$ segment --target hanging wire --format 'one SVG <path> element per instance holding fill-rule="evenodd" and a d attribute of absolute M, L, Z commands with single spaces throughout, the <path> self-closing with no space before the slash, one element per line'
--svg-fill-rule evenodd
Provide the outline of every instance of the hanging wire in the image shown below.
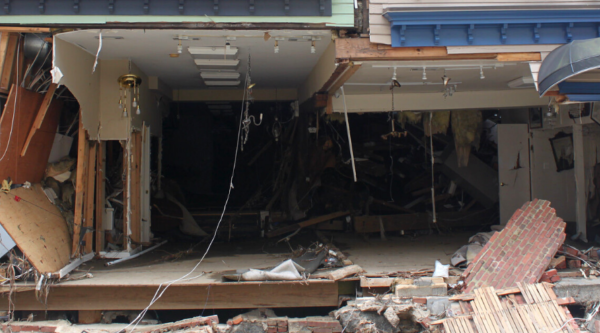
<path fill-rule="evenodd" d="M 432 205 L 433 213 L 433 223 L 437 223 L 436 209 L 435 192 L 435 177 L 434 166 L 435 162 L 433 144 L 433 138 L 432 123 L 433 113 L 429 111 L 429 126 L 430 138 L 431 172 L 431 177 L 432 181 L 431 190 Z"/>

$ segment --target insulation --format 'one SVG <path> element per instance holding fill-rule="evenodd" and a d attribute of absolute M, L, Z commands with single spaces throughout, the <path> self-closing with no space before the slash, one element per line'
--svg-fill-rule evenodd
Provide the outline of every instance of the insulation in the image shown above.
<path fill-rule="evenodd" d="M 480 140 L 482 119 L 481 111 L 477 110 L 461 110 L 459 111 L 452 111 L 451 117 L 452 129 L 454 136 L 455 146 L 457 154 L 458 166 L 461 167 L 467 166 L 469 158 L 472 143 L 478 149 Z"/>
<path fill-rule="evenodd" d="M 423 125 L 424 131 L 426 136 L 430 137 L 430 125 L 429 127 L 430 118 L 431 116 L 431 129 L 434 134 L 446 134 L 448 128 L 450 123 L 450 111 L 439 111 L 435 112 L 431 112 L 427 113 L 423 116 Z"/>
<path fill-rule="evenodd" d="M 397 119 L 398 121 L 402 126 L 404 128 L 406 123 L 415 124 L 421 122 L 422 118 L 422 113 L 418 112 L 402 111 L 397 114 Z"/>

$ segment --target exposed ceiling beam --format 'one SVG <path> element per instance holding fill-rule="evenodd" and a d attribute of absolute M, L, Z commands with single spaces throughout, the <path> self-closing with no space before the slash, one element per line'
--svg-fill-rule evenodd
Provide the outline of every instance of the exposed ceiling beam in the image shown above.
<path fill-rule="evenodd" d="M 397 61 L 420 60 L 456 60 L 485 59 L 501 61 L 541 61 L 541 56 L 539 52 L 501 53 L 456 54 L 448 54 L 446 47 L 392 47 L 387 45 L 371 43 L 368 38 L 339 38 L 335 40 L 336 52 L 336 57 L 338 60 L 361 61 L 381 61 L 386 60 Z"/>
<path fill-rule="evenodd" d="M 51 32 L 50 28 L 29 27 L 11 26 L 0 26 L 0 33 L 8 32 L 19 33 L 47 33 Z"/>

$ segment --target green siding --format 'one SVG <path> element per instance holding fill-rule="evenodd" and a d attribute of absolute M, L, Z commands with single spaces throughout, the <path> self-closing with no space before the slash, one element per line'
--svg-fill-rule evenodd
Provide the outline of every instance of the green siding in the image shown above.
<path fill-rule="evenodd" d="M 109 22 L 145 23 L 158 22 L 204 22 L 231 23 L 241 22 L 256 23 L 326 23 L 327 26 L 336 27 L 352 27 L 354 24 L 354 5 L 353 0 L 332 0 L 332 17 L 311 16 L 307 17 L 298 17 L 276 16 L 270 17 L 260 16 L 256 17 L 252 16 L 237 17 L 203 16 L 154 16 L 150 15 L 146 16 L 112 16 L 108 15 L 104 16 L 84 15 L 42 15 L 20 16 L 4 16 L 0 17 L 0 24 L 25 24 L 29 25 L 42 24 L 103 24 Z"/>

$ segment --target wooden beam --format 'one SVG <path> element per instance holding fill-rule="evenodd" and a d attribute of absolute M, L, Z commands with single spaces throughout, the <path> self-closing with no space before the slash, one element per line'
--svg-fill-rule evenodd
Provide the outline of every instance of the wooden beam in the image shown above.
<path fill-rule="evenodd" d="M 204 285 L 176 284 L 169 287 L 161 298 L 152 306 L 151 310 L 215 309 L 248 308 L 324 307 L 338 307 L 338 282 L 310 280 L 306 282 L 296 281 L 292 282 L 224 283 L 217 282 L 211 285 Z M 157 285 L 148 285 L 62 286 L 56 285 L 50 292 L 45 303 L 39 302 L 36 298 L 34 290 L 17 292 L 18 296 L 14 298 L 14 310 L 46 310 L 50 311 L 59 310 L 63 311 L 78 310 L 139 310 L 145 308 L 156 292 Z M 8 298 L 3 296 L 0 300 L 0 308 L 8 310 Z"/>
<path fill-rule="evenodd" d="M 541 61 L 541 54 L 538 52 L 523 52 L 519 53 L 498 53 L 496 59 L 497 60 L 501 62 L 510 62 L 533 61 Z"/>
<path fill-rule="evenodd" d="M 331 86 L 327 89 L 327 91 L 330 95 L 334 94 L 351 78 L 354 73 L 360 69 L 361 65 L 350 62 L 346 69 L 338 79 L 338 80 L 334 81 Z"/>
<path fill-rule="evenodd" d="M 36 131 L 40 129 L 53 97 L 55 91 L 58 85 L 57 84 L 51 83 L 45 95 L 29 133 L 21 152 L 21 156 L 25 156 L 30 143 Z"/>
<path fill-rule="evenodd" d="M 104 193 L 104 168 L 105 162 L 104 153 L 106 142 L 103 141 L 99 142 L 97 147 L 96 168 L 96 202 L 95 207 L 96 211 L 95 224 L 95 244 L 96 253 L 98 253 L 104 249 L 103 215 L 105 202 Z"/>
<path fill-rule="evenodd" d="M 448 54 L 446 47 L 393 47 L 386 45 L 372 43 L 366 38 L 339 38 L 335 40 L 336 54 L 336 58 L 353 61 L 369 61 L 392 60 L 449 60 L 472 59 L 495 59 L 497 54 Z"/>
<path fill-rule="evenodd" d="M 128 226 L 130 222 L 130 217 L 128 213 L 129 190 L 128 185 L 129 179 L 131 175 L 129 168 L 130 164 L 129 165 L 130 158 L 128 152 L 127 145 L 131 143 L 126 143 L 123 147 L 123 152 L 122 167 L 124 171 L 123 173 L 124 177 L 123 182 L 123 192 L 122 196 L 123 206 L 123 221 L 122 225 L 123 241 L 123 245 L 122 243 L 123 250 L 127 250 L 128 238 L 129 237 Z"/>
<path fill-rule="evenodd" d="M 327 221 L 340 217 L 350 214 L 346 211 L 341 212 L 337 212 L 317 217 L 301 222 L 288 226 L 283 227 L 272 231 L 267 234 L 269 238 L 277 236 L 282 234 L 289 233 L 301 228 Z"/>
<path fill-rule="evenodd" d="M 96 173 L 95 169 L 96 165 L 96 152 L 97 142 L 91 141 L 89 144 L 88 160 L 87 164 L 86 177 L 84 200 L 85 204 L 83 225 L 88 230 L 94 230 L 94 219 L 95 185 L 95 179 Z M 84 248 L 86 253 L 90 253 L 93 252 L 93 233 L 89 232 L 86 232 L 83 240 L 85 244 Z"/>
<path fill-rule="evenodd" d="M 133 243 L 139 244 L 141 241 L 141 178 L 142 149 L 142 133 L 138 131 L 132 133 L 132 157 L 133 155 L 131 171 L 131 193 L 130 197 L 131 203 L 131 233 L 130 237 Z"/>
<path fill-rule="evenodd" d="M 0 36 L 0 72 L 1 74 L 2 70 L 5 60 L 6 56 L 6 53 L 8 49 L 8 45 L 10 34 L 6 33 L 2 33 Z"/>
<path fill-rule="evenodd" d="M 100 310 L 79 310 L 78 313 L 78 324 L 93 324 L 100 323 L 102 318 L 102 311 Z"/>
<path fill-rule="evenodd" d="M 4 59 L 0 80 L 0 89 L 9 89 L 13 76 L 14 62 L 16 54 L 19 37 L 17 34 L 10 34 Z"/>
<path fill-rule="evenodd" d="M 84 198 L 84 192 L 86 188 L 85 183 L 86 179 L 85 172 L 87 169 L 89 147 L 86 136 L 86 131 L 81 120 L 81 110 L 80 112 L 79 121 L 78 144 L 78 150 L 76 174 L 74 222 L 73 242 L 71 255 L 74 257 L 79 254 L 79 240 L 83 220 Z"/>
<path fill-rule="evenodd" d="M 7 26 L 0 26 L 0 33 L 6 33 L 4 32 L 15 33 L 47 33 L 52 32 L 50 28 L 33 27 Z"/>
<path fill-rule="evenodd" d="M 333 84 L 334 82 L 338 80 L 341 75 L 342 75 L 349 65 L 349 61 L 347 60 L 343 60 L 339 62 L 338 62 L 336 68 L 330 77 L 319 91 L 318 94 L 328 94 L 329 90 L 329 89 Z"/>

